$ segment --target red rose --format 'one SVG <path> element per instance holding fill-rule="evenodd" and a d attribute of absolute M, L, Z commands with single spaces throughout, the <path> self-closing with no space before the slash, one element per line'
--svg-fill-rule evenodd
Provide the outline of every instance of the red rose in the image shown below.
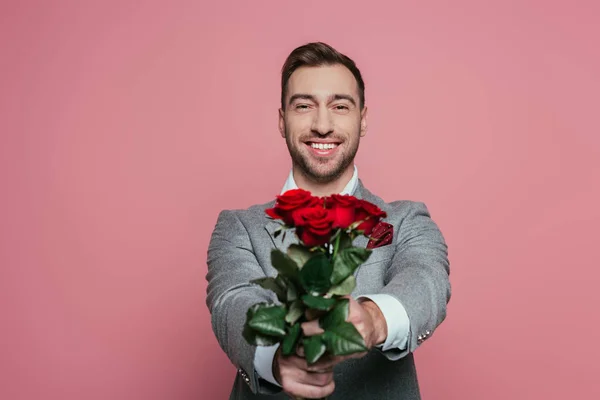
<path fill-rule="evenodd" d="M 274 207 L 265 211 L 271 218 L 283 220 L 286 225 L 293 226 L 294 222 L 293 214 L 298 210 L 303 208 L 312 207 L 323 202 L 319 198 L 312 196 L 310 192 L 300 189 L 292 189 L 277 197 L 276 203 Z"/>
<path fill-rule="evenodd" d="M 296 233 L 305 246 L 310 247 L 319 246 L 328 243 L 334 231 L 333 225 L 334 219 L 331 211 L 326 209 L 322 205 L 312 207 L 299 209 L 294 214 L 294 223 L 296 227 Z"/>
<path fill-rule="evenodd" d="M 333 228 L 340 228 L 345 229 L 355 222 L 355 211 L 359 201 L 354 196 L 334 194 L 325 199 L 326 208 L 331 210 L 334 220 Z"/>
<path fill-rule="evenodd" d="M 356 209 L 355 218 L 355 222 L 362 221 L 356 229 L 363 231 L 366 236 L 370 235 L 374 227 L 379 223 L 381 218 L 385 218 L 387 214 L 375 205 L 366 201 L 362 200 L 357 200 L 358 204 Z"/>

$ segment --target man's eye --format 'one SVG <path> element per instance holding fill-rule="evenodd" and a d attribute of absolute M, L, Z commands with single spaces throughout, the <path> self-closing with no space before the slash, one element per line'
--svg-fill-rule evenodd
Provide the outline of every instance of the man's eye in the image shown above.
<path fill-rule="evenodd" d="M 337 110 L 349 110 L 349 107 L 345 105 L 336 105 L 335 108 Z"/>
<path fill-rule="evenodd" d="M 310 107 L 306 104 L 299 104 L 295 106 L 296 110 L 302 111 L 310 109 L 308 108 Z"/>

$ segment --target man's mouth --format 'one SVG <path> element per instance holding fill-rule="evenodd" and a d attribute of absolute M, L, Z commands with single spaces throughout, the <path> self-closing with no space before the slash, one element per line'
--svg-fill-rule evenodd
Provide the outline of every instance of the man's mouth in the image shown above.
<path fill-rule="evenodd" d="M 313 143 L 309 143 L 310 145 L 313 149 L 328 150 L 333 149 L 339 145 L 336 143 L 317 143 L 311 142 Z"/>
<path fill-rule="evenodd" d="M 340 143 L 336 143 L 330 142 L 326 143 L 320 142 L 306 142 L 305 144 L 310 148 L 313 153 L 319 156 L 326 156 L 330 155 L 334 153 L 338 147 Z"/>

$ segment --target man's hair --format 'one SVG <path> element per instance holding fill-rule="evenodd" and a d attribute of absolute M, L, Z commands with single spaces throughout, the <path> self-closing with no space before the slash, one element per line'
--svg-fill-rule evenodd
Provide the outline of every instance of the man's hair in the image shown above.
<path fill-rule="evenodd" d="M 321 42 L 314 42 L 295 48 L 287 58 L 282 68 L 281 91 L 281 107 L 285 111 L 285 100 L 287 93 L 287 84 L 291 76 L 296 69 L 305 66 L 312 67 L 325 66 L 342 65 L 349 69 L 355 78 L 358 86 L 359 102 L 361 110 L 364 106 L 365 98 L 365 85 L 360 72 L 354 61 L 345 55 L 339 52 L 329 45 Z"/>

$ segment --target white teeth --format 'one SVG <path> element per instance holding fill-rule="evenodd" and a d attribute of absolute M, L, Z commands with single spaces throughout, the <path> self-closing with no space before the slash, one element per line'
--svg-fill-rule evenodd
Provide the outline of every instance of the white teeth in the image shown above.
<path fill-rule="evenodd" d="M 311 147 L 317 149 L 323 150 L 327 150 L 335 148 L 338 145 L 336 144 L 330 143 L 326 144 L 322 143 L 311 143 Z"/>

